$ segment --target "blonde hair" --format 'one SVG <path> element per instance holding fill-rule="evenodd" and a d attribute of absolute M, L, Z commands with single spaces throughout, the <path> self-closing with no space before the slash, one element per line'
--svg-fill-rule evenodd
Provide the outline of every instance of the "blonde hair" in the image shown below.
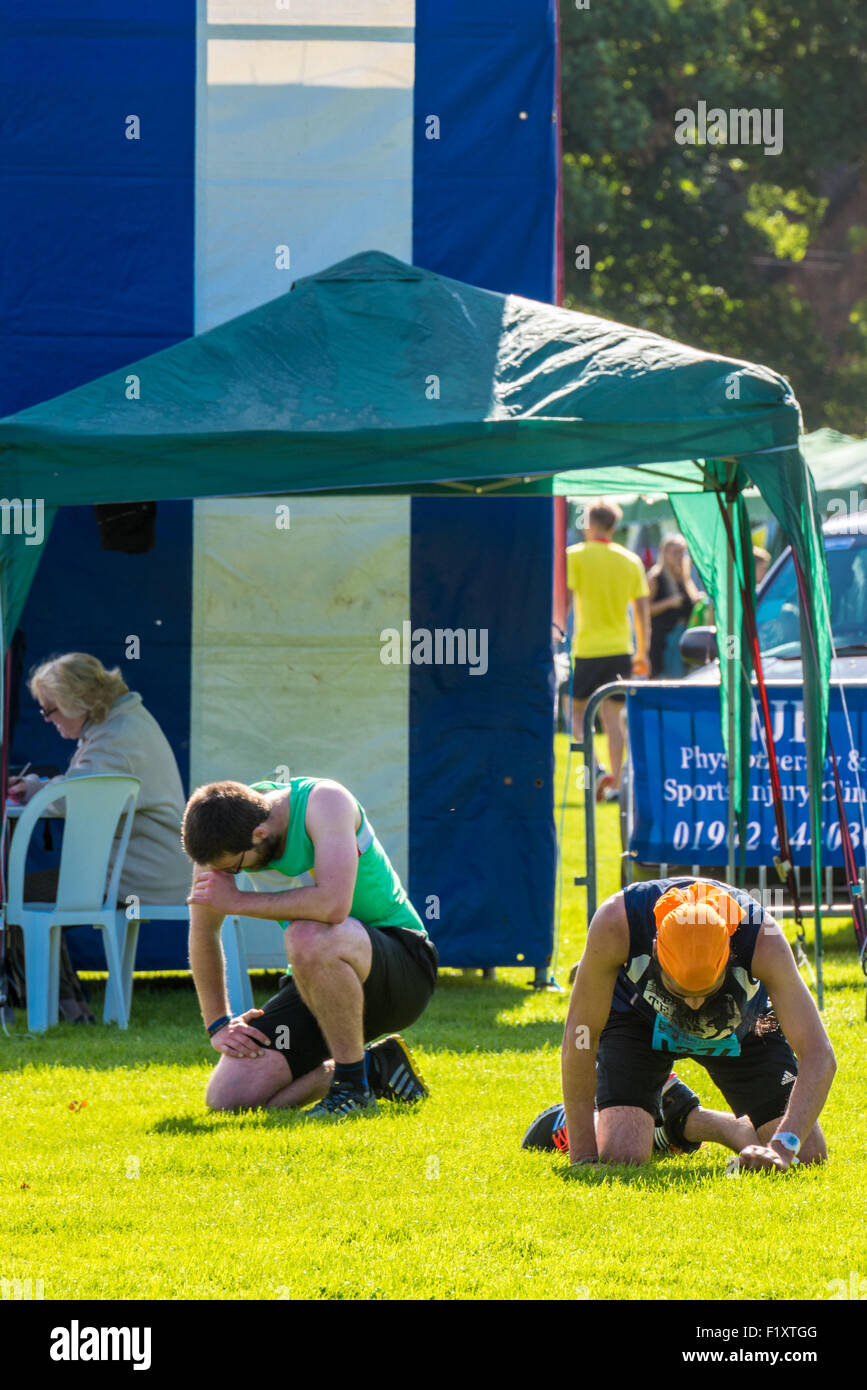
<path fill-rule="evenodd" d="M 658 553 L 661 558 L 668 548 L 675 546 L 682 547 L 689 552 L 685 538 L 679 533 L 667 533 L 662 539 L 659 545 Z"/>
<path fill-rule="evenodd" d="M 42 705 L 50 697 L 64 716 L 86 715 L 93 723 L 101 723 L 117 699 L 129 691 L 118 667 L 108 672 L 96 656 L 72 651 L 44 662 L 31 673 L 28 684 L 31 695 Z"/>

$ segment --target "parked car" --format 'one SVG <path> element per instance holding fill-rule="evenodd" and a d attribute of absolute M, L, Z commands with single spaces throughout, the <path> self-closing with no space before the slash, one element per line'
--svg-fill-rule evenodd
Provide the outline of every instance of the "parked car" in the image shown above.
<path fill-rule="evenodd" d="M 831 680 L 867 678 L 867 518 L 857 515 L 833 518 L 822 527 L 829 571 L 831 629 L 836 654 L 831 666 Z M 795 682 L 803 679 L 800 647 L 798 590 L 791 548 L 787 547 L 769 570 L 757 592 L 757 625 L 765 680 Z M 706 683 L 719 683 L 715 628 L 694 628 L 684 633 L 679 646 L 685 663 L 691 668 L 684 679 Z"/>

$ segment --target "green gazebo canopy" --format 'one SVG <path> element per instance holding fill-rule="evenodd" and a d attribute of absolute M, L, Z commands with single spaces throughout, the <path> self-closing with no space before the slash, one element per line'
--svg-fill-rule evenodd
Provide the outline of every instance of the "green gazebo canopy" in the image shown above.
<path fill-rule="evenodd" d="M 359 254 L 295 283 L 289 292 L 225 324 L 0 421 L 0 461 L 4 499 L 42 499 L 49 522 L 57 506 L 173 498 L 385 489 L 398 492 L 567 494 L 591 472 L 594 490 L 674 493 L 678 520 L 715 605 L 722 631 L 741 632 L 739 588 L 727 597 L 728 550 L 717 494 L 724 498 L 738 538 L 737 575 L 752 584 L 752 565 L 742 492 L 754 483 L 791 541 L 809 583 L 809 611 L 802 616 L 817 638 L 817 661 L 803 641 L 812 786 L 821 782 L 830 652 L 822 605 L 827 603 L 827 575 L 811 478 L 799 448 L 800 410 L 788 381 L 764 366 L 718 356 L 593 316 L 470 286 L 374 251 Z M 6 508 L 0 551 L 6 641 L 15 627 L 40 551 L 9 531 Z M 739 737 L 726 734 L 736 805 L 744 805 L 741 772 L 749 725 L 749 656 L 722 664 L 724 712 L 732 709 Z M 814 797 L 813 845 L 818 854 L 819 798 Z"/>

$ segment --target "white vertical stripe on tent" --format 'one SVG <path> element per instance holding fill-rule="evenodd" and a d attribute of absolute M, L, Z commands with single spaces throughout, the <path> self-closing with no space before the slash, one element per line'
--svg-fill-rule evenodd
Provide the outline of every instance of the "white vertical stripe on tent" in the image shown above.
<path fill-rule="evenodd" d="M 342 498 L 331 495 L 316 497 L 204 500 L 196 504 L 194 525 L 191 785 L 226 778 L 250 783 L 282 764 L 294 775 L 328 776 L 345 783 L 366 807 L 377 832 L 405 882 L 407 864 L 409 667 L 382 664 L 380 631 L 399 627 L 410 611 L 410 499 L 400 497 Z M 278 529 L 277 520 L 289 517 L 289 529 Z"/>
<path fill-rule="evenodd" d="M 399 872 L 405 879 L 408 859 L 409 668 L 380 663 L 379 631 L 409 618 L 410 512 L 408 499 L 349 499 L 332 496 L 289 499 L 291 529 L 277 530 L 273 499 L 196 502 L 194 510 L 191 784 L 227 777 L 249 780 L 284 762 L 293 771 L 336 777 L 361 799 Z M 289 290 L 291 282 L 359 251 L 376 247 L 409 262 L 412 255 L 412 142 L 414 55 L 414 0 L 218 0 L 199 0 L 197 36 L 196 150 L 195 329 L 198 334 Z M 261 930 L 254 945 L 257 964 L 279 963 L 283 950 L 276 936 L 263 952 Z"/>
<path fill-rule="evenodd" d="M 208 0 L 207 21 L 212 24 L 228 24 L 271 25 L 328 27 L 355 26 L 370 28 L 414 25 L 415 0 L 355 0 Z"/>
<path fill-rule="evenodd" d="M 275 499 L 196 502 L 193 535 L 193 638 L 190 770 L 193 786 L 227 776 L 249 781 L 282 762 L 293 770 L 339 778 L 362 800 L 399 873 L 406 878 L 408 851 L 408 669 L 379 663 L 379 632 L 410 617 L 410 506 L 407 499 L 351 499 L 329 496 L 289 499 L 290 529 L 275 528 Z M 242 0 L 200 0 L 197 16 L 195 325 L 199 333 L 288 291 L 292 281 L 374 246 L 407 261 L 413 256 L 413 146 L 414 0 Z M 264 965 L 282 962 L 279 936 L 259 929 L 251 958 Z"/>
<path fill-rule="evenodd" d="M 336 87 L 345 90 L 352 88 L 411 88 L 413 83 L 414 45 L 410 44 L 369 41 L 337 44 L 326 40 L 227 39 L 220 36 L 208 40 L 208 82 L 210 86 L 285 85 Z"/>
<path fill-rule="evenodd" d="M 195 327 L 199 333 L 289 290 L 292 281 L 362 250 L 377 248 L 409 261 L 412 254 L 412 147 L 414 44 L 407 40 L 379 41 L 376 36 L 383 23 L 379 0 L 342 7 L 347 14 L 331 23 L 330 7 L 305 6 L 307 14 L 271 9 L 266 38 L 242 1 L 219 4 L 219 23 L 209 21 L 205 0 L 200 0 L 198 33 Z M 318 13 L 314 38 L 297 37 Z M 405 23 L 407 6 L 388 6 Z"/>

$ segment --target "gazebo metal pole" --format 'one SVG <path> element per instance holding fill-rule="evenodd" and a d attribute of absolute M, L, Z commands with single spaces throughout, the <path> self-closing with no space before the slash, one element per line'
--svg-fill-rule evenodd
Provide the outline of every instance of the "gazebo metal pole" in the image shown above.
<path fill-rule="evenodd" d="M 733 885 L 735 874 L 735 846 L 734 765 L 735 739 L 734 698 L 735 679 L 733 673 L 734 654 L 732 649 L 736 645 L 733 641 L 734 575 L 734 559 L 730 546 L 726 546 L 726 575 L 727 609 L 725 659 L 728 664 L 726 668 L 728 679 L 727 683 L 728 703 L 727 719 L 728 745 L 728 787 L 727 842 L 728 849 L 727 882 Z M 729 534 L 733 534 L 734 506 L 732 499 L 727 494 L 725 506 L 729 524 Z M 723 698 L 723 684 L 721 679 L 720 694 Z"/>
<path fill-rule="evenodd" d="M 6 1008 L 8 993 L 6 919 L 5 915 L 8 895 L 7 872 L 8 867 L 7 842 L 6 779 L 0 775 L 0 795 L 4 799 L 0 811 L 0 1024 L 6 1032 Z M 6 575 L 0 575 L 0 733 L 5 744 L 7 737 L 7 724 L 6 679 L 9 668 L 10 655 L 6 651 L 3 603 Z M 8 753 L 3 752 L 4 764 Z"/>

